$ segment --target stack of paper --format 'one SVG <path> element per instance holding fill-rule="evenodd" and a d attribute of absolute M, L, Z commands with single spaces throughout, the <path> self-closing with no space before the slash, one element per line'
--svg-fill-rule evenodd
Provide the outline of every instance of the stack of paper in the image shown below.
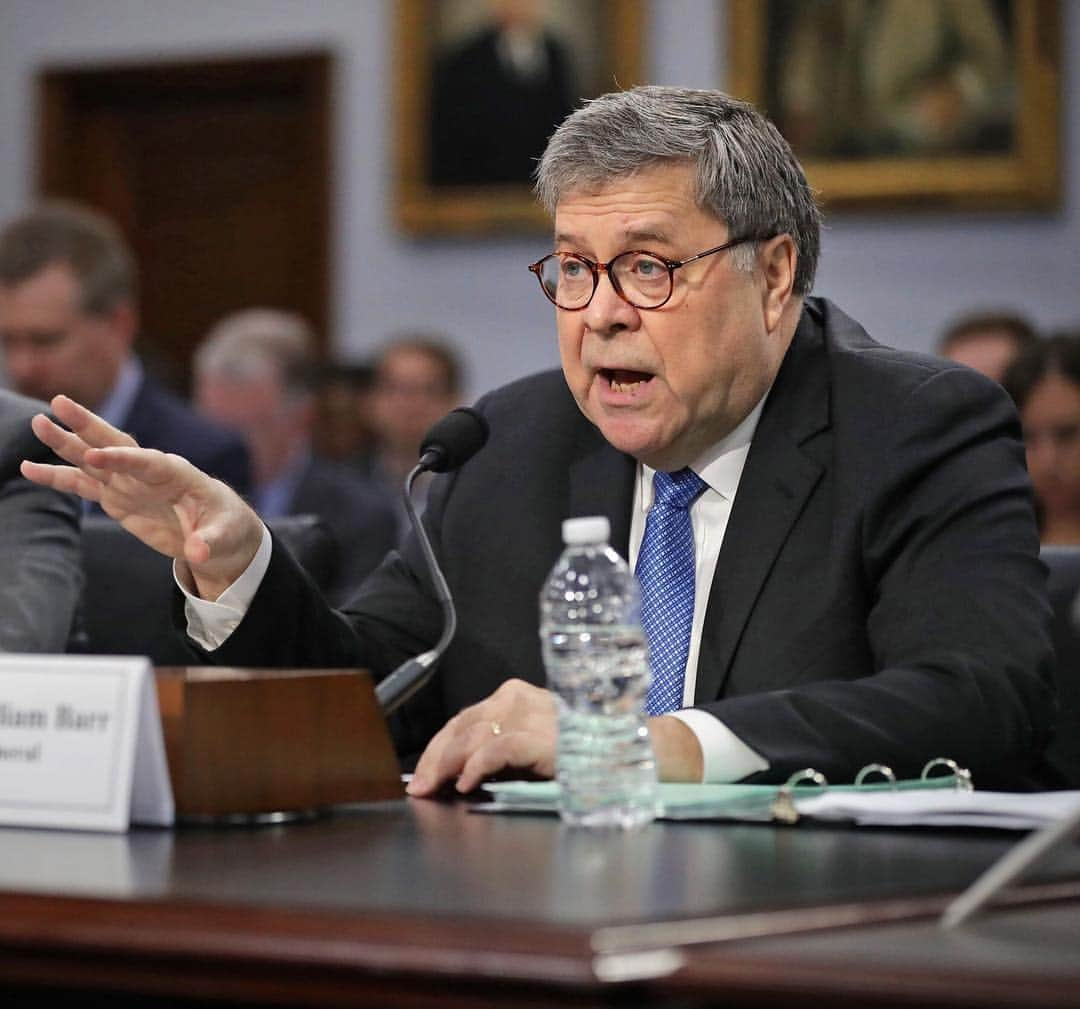
<path fill-rule="evenodd" d="M 818 795 L 794 799 L 799 815 L 825 820 L 852 821 L 861 825 L 898 826 L 955 826 L 1026 830 L 1036 829 L 1066 817 L 1080 809 L 1080 791 L 1066 791 L 1031 793 L 1012 793 L 976 790 L 972 791 L 933 790 L 923 791 L 846 792 L 832 790 Z"/>

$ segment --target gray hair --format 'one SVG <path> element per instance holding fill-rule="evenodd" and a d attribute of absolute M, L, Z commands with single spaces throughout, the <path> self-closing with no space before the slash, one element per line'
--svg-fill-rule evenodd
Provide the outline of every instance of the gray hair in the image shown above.
<path fill-rule="evenodd" d="M 717 91 L 655 86 L 642 86 L 592 99 L 564 120 L 551 138 L 536 170 L 536 193 L 552 216 L 562 198 L 573 191 L 593 189 L 667 161 L 682 161 L 696 167 L 696 203 L 726 223 L 732 236 L 746 236 L 762 239 L 780 234 L 790 234 L 797 250 L 797 263 L 794 290 L 802 296 L 812 288 L 820 246 L 821 213 L 801 168 L 790 147 L 774 125 L 750 105 Z"/>
<path fill-rule="evenodd" d="M 249 381 L 269 375 L 276 375 L 281 381 L 286 393 L 294 397 L 308 396 L 313 390 L 316 377 L 316 349 L 314 333 L 309 323 L 300 315 L 270 308 L 251 308 L 226 315 L 211 327 L 194 355 L 195 373 L 225 377 L 238 381 Z"/>
<path fill-rule="evenodd" d="M 63 201 L 52 201 L 11 220 L 0 233 L 0 284 L 11 286 L 22 283 L 53 264 L 64 263 L 70 267 L 80 286 L 80 307 L 83 312 L 96 316 L 105 315 L 122 302 L 136 300 L 137 274 L 133 258 L 117 227 L 105 216 L 87 207 Z"/>

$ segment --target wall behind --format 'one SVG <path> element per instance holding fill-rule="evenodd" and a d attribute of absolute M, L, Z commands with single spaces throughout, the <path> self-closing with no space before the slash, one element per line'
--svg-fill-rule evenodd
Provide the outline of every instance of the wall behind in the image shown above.
<path fill-rule="evenodd" d="M 0 0 L 0 220 L 20 210 L 33 193 L 35 71 L 42 66 L 327 48 L 336 53 L 339 74 L 336 106 L 335 265 L 332 341 L 343 357 L 362 357 L 397 330 L 417 328 L 446 331 L 463 347 L 474 394 L 557 360 L 551 311 L 524 267 L 550 247 L 543 235 L 511 240 L 412 240 L 395 233 L 391 220 L 392 68 L 393 3 L 388 0 L 137 0 Z M 836 300 L 885 342 L 927 350 L 945 321 L 974 305 L 1014 306 L 1044 326 L 1080 326 L 1080 165 L 1080 102 L 1069 100 L 1080 58 L 1080 4 L 1064 0 L 1063 8 L 1063 124 L 1066 173 L 1062 208 L 1052 215 L 837 214 L 829 221 L 816 290 Z M 716 0 L 653 0 L 646 68 L 652 82 L 707 88 L 724 82 L 726 5 Z"/>

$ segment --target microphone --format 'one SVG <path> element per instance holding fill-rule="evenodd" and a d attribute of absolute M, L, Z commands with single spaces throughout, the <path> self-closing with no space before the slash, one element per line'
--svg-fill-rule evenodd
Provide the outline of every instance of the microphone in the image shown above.
<path fill-rule="evenodd" d="M 457 623 L 456 612 L 448 585 L 412 501 L 412 489 L 417 476 L 426 471 L 445 473 L 460 467 L 484 445 L 488 437 L 489 429 L 486 419 L 472 408 L 462 407 L 455 409 L 433 425 L 421 442 L 419 462 L 406 478 L 403 490 L 403 501 L 413 530 L 417 537 L 443 613 L 443 631 L 434 648 L 405 661 L 375 687 L 376 698 L 384 713 L 388 715 L 411 697 L 426 684 L 434 672 L 436 665 L 453 638 Z"/>
<path fill-rule="evenodd" d="M 489 433 L 487 420 L 472 408 L 460 407 L 453 410 L 433 425 L 422 440 L 418 470 L 427 470 L 438 473 L 451 471 L 461 466 L 485 444 Z"/>

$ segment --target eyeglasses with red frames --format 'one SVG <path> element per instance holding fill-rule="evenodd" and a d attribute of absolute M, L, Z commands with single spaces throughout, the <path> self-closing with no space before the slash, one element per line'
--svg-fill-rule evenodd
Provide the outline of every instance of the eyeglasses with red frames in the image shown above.
<path fill-rule="evenodd" d="M 535 274 L 546 297 L 558 308 L 569 311 L 583 310 L 591 301 L 599 284 L 601 272 L 607 275 L 616 294 L 634 307 L 647 310 L 660 308 L 668 302 L 673 292 L 675 270 L 709 256 L 723 252 L 745 243 L 766 240 L 755 236 L 742 236 L 682 260 L 670 260 L 646 250 L 629 250 L 619 254 L 607 263 L 598 263 L 574 252 L 558 252 L 550 254 L 527 268 Z"/>

